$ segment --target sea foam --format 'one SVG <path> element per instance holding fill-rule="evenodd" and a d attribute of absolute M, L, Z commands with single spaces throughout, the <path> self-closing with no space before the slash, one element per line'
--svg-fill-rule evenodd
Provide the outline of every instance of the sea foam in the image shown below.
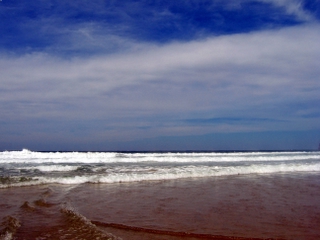
<path fill-rule="evenodd" d="M 230 175 L 269 174 L 303 172 L 308 173 L 320 172 L 320 152 L 246 152 L 218 153 L 214 152 L 186 153 L 128 153 L 106 152 L 34 152 L 26 150 L 12 152 L 0 152 L 0 173 L 2 177 L 0 184 L 2 187 L 13 186 L 22 186 L 30 184 L 45 184 L 49 183 L 70 184 L 95 183 L 113 183 L 143 181 L 154 181 L 175 179 L 213 177 Z"/>

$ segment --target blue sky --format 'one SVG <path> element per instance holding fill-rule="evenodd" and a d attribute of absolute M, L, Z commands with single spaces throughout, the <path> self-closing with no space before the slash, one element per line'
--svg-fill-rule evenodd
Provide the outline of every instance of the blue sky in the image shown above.
<path fill-rule="evenodd" d="M 207 0 L 147 1 L 119 0 L 63 1 L 37 0 L 31 1 L 1 0 L 0 8 L 0 150 L 23 149 L 56 151 L 61 150 L 129 150 L 278 150 L 317 149 L 320 139 L 320 1 L 276 0 Z"/>

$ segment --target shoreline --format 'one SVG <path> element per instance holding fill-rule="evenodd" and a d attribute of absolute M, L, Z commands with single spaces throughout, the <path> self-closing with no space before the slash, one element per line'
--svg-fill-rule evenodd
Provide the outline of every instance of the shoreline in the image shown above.
<path fill-rule="evenodd" d="M 188 240 L 189 239 L 196 239 L 225 240 L 284 240 L 286 239 L 278 238 L 256 238 L 246 237 L 228 236 L 208 234 L 185 232 L 170 231 L 145 228 L 130 226 L 121 224 L 113 223 L 105 223 L 97 221 L 91 221 L 91 222 L 99 227 L 100 227 L 112 230 L 113 229 L 119 230 L 123 230 L 126 232 L 133 232 L 137 235 L 140 235 L 135 237 L 138 239 L 149 239 L 148 236 L 146 237 L 140 236 L 143 235 L 148 235 L 153 236 L 153 238 L 149 238 L 153 240 L 155 235 L 165 236 L 167 240 L 169 235 L 172 238 L 177 237 L 175 238 L 180 238 Z"/>
<path fill-rule="evenodd" d="M 7 216 L 18 226 L 12 230 L 13 238 L 20 239 L 51 239 L 49 235 L 55 239 L 65 239 L 66 235 L 74 236 L 78 239 L 89 239 L 92 237 L 82 237 L 73 234 L 86 234 L 86 231 L 101 237 L 100 239 L 110 239 L 108 233 L 112 235 L 111 239 L 136 240 L 178 240 L 182 239 L 195 240 L 201 239 L 244 240 L 280 239 L 285 240 L 319 239 L 320 207 L 318 203 L 320 199 L 320 175 L 316 174 L 294 173 L 296 174 L 243 175 L 205 178 L 201 179 L 185 179 L 148 182 L 101 184 L 89 184 L 71 185 L 51 184 L 0 189 L 0 221 L 5 222 Z M 6 228 L 5 223 L 0 228 L 3 234 Z M 71 214 L 65 214 L 69 209 Z"/>

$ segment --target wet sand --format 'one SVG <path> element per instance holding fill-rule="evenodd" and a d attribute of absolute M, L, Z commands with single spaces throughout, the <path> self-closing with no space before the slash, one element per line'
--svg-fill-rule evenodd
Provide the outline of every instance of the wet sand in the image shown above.
<path fill-rule="evenodd" d="M 145 239 L 165 239 L 169 240 L 188 239 L 307 239 L 320 239 L 320 176 L 316 174 L 297 173 L 293 174 L 249 175 L 242 175 L 223 177 L 146 182 L 112 184 L 46 185 L 0 189 L 0 219 L 2 223 L 0 229 L 3 239 L 11 234 L 12 239 L 122 239 L 126 240 Z"/>

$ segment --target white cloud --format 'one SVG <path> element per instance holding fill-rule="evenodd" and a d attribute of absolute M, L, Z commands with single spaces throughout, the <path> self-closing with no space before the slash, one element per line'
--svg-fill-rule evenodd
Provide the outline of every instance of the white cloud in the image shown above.
<path fill-rule="evenodd" d="M 309 21 L 313 20 L 313 16 L 309 13 L 303 9 L 301 0 L 260 0 L 258 1 L 264 2 L 271 3 L 278 7 L 282 7 L 285 8 L 287 13 L 290 14 L 294 15 L 298 18 L 297 19 L 304 21 Z"/>
<path fill-rule="evenodd" d="M 135 130 L 136 126 L 144 125 L 155 129 L 147 134 L 178 133 L 182 128 L 184 132 L 207 132 L 208 129 L 225 131 L 229 130 L 260 129 L 305 128 L 306 122 L 311 129 L 317 123 L 294 118 L 302 109 L 288 109 L 288 105 L 294 105 L 298 103 L 319 102 L 320 84 L 318 80 L 320 60 L 320 28 L 318 24 L 290 28 L 209 38 L 205 40 L 186 43 L 177 42 L 162 46 L 149 45 L 125 52 L 90 58 L 75 58 L 67 60 L 40 53 L 15 57 L 1 56 L 0 112 L 4 121 L 13 121 L 24 119 L 57 119 L 83 121 L 90 119 L 103 119 L 106 125 L 114 129 L 109 131 L 111 137 L 142 133 L 146 134 L 146 130 Z M 242 126 L 244 125 L 222 126 L 178 127 L 175 121 L 197 115 L 204 118 L 220 116 L 250 116 L 275 118 L 291 122 L 264 123 L 263 125 Z M 309 111 L 320 111 L 314 104 Z"/>

